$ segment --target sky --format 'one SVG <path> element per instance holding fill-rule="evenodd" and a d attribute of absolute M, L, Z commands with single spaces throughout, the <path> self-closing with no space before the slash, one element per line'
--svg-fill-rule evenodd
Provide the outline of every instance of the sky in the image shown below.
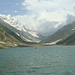
<path fill-rule="evenodd" d="M 30 29 L 34 31 L 36 31 L 43 34 L 50 32 L 52 33 L 53 30 L 57 30 L 57 28 L 61 25 L 62 25 L 66 22 L 68 14 L 69 15 L 75 16 L 75 0 L 0 0 L 0 14 L 9 15 L 9 14 L 13 16 L 19 20 L 19 21 L 25 25 Z"/>

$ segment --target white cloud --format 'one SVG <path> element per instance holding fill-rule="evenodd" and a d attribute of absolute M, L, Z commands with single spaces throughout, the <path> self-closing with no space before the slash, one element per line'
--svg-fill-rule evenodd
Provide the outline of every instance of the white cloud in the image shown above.
<path fill-rule="evenodd" d="M 14 10 L 16 11 L 12 11 L 15 13 L 20 12 L 18 11 Z"/>
<path fill-rule="evenodd" d="M 25 25 L 30 29 L 33 30 L 37 30 L 39 23 L 40 22 L 38 22 L 34 19 L 35 15 L 22 15 L 24 16 L 19 15 L 15 17 L 19 20 L 19 21 Z"/>
<path fill-rule="evenodd" d="M 28 10 L 28 13 L 30 14 L 20 15 L 15 16 L 19 21 L 24 23 L 26 26 L 35 31 L 40 31 L 40 33 L 43 29 L 43 32 L 50 31 L 52 31 L 51 28 L 55 28 L 54 29 L 58 27 L 59 25 L 59 23 L 64 23 L 66 20 L 67 15 L 69 14 L 74 15 L 75 0 L 25 0 L 22 4 L 24 9 Z M 58 22 L 54 24 L 50 24 L 54 21 L 54 22 Z M 45 29 L 46 28 L 48 29 Z"/>

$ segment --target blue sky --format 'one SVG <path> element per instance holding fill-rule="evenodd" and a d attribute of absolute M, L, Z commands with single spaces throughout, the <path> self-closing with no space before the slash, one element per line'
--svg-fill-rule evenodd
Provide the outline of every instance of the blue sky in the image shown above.
<path fill-rule="evenodd" d="M 48 12 L 54 12 L 52 11 L 56 12 L 58 9 L 65 10 L 65 11 L 71 8 L 71 10 L 74 5 L 75 1 L 75 0 L 0 0 L 0 14 L 2 14 L 9 15 L 7 14 L 16 15 L 24 15 L 29 13 L 34 14 L 34 13 L 38 13 L 38 11 L 41 12 L 39 11 L 44 9 Z M 62 4 L 62 8 L 61 6 Z"/>
<path fill-rule="evenodd" d="M 51 31 L 51 32 L 59 27 L 60 24 L 61 26 L 61 24 L 66 22 L 68 14 L 69 15 L 75 16 L 75 0 L 0 0 L 0 14 L 9 15 L 9 14 L 13 16 L 26 26 L 32 30 L 42 33 L 44 32 L 48 32 Z"/>
<path fill-rule="evenodd" d="M 0 14 L 5 14 L 6 15 L 10 14 L 14 16 L 15 15 L 22 15 L 28 12 L 26 11 L 28 10 L 23 10 L 22 7 L 23 9 L 22 2 L 25 0 L 0 0 Z"/>

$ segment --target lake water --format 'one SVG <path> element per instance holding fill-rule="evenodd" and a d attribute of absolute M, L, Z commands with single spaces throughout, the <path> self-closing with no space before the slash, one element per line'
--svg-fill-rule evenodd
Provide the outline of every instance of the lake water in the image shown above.
<path fill-rule="evenodd" d="M 34 48 L 36 47 L 32 47 L 18 48 L 14 48 L 4 49 L 0 49 L 0 75 L 75 75 L 75 46 L 51 46 L 49 47 L 37 47 L 37 49 Z"/>

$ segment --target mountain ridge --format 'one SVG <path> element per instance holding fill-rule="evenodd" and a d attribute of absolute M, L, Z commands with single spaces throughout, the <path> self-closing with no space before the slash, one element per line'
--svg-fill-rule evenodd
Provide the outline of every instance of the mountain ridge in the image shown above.
<path fill-rule="evenodd" d="M 18 30 L 16 31 L 20 32 L 17 34 L 21 35 L 22 38 L 26 41 L 26 40 L 30 42 L 35 42 L 40 41 L 39 38 L 38 34 L 37 33 L 32 31 L 28 29 L 26 28 L 28 27 L 24 27 L 26 26 L 20 23 L 20 22 L 10 15 L 6 16 L 7 15 L 0 15 L 0 17 L 4 22 L 13 27 L 16 29 Z M 8 28 L 9 28 L 9 27 L 8 26 Z"/>
<path fill-rule="evenodd" d="M 45 39 L 40 42 L 43 43 L 50 43 L 58 40 L 61 39 L 60 41 L 62 41 L 69 37 L 70 36 L 74 33 L 75 33 L 75 21 L 71 23 L 67 25 L 66 25 L 60 29 L 52 35 Z"/>
<path fill-rule="evenodd" d="M 0 23 L 0 48 L 3 47 L 3 48 L 8 47 L 16 47 L 21 44 L 26 44 L 28 42 L 25 41 L 13 32 L 4 26 Z"/>

